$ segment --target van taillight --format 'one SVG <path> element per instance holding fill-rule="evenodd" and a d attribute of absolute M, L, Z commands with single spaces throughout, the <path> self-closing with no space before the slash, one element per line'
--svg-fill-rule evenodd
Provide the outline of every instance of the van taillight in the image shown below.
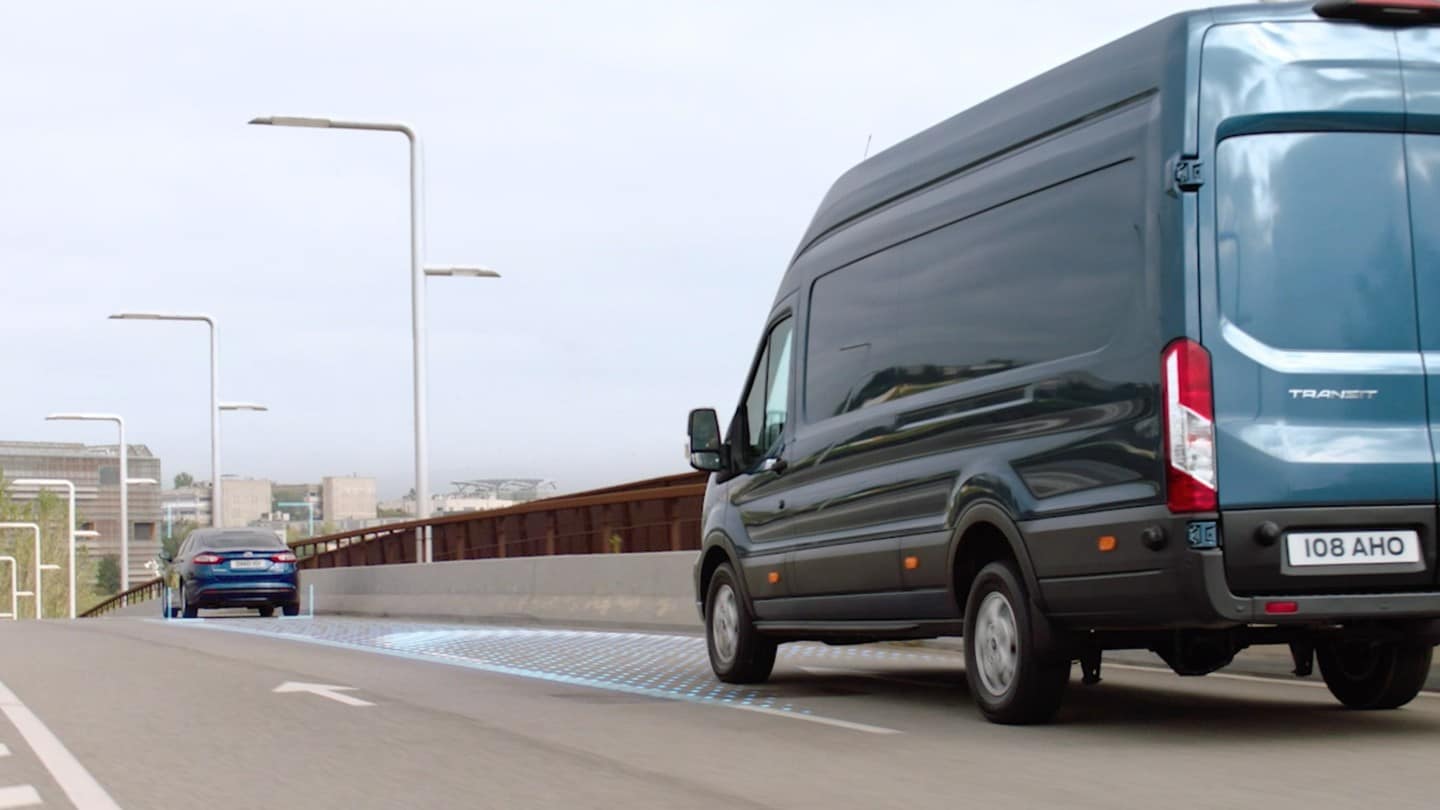
<path fill-rule="evenodd" d="M 1167 500 L 1169 509 L 1176 513 L 1208 512 L 1217 510 L 1214 416 L 1210 359 L 1205 349 L 1190 339 L 1180 339 L 1167 346 L 1162 355 L 1162 384 L 1167 470 Z"/>
<path fill-rule="evenodd" d="M 1325 18 L 1351 19 L 1380 24 L 1400 25 L 1423 24 L 1440 22 L 1440 0 L 1322 0 L 1313 7 L 1316 14 Z"/>

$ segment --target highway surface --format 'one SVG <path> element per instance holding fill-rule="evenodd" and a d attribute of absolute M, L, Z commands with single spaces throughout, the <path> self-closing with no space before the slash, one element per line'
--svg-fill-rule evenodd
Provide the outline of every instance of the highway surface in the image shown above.
<path fill-rule="evenodd" d="M 945 651 L 887 646 L 833 648 L 808 644 L 783 647 L 774 680 L 763 687 L 720 686 L 708 675 L 702 639 L 683 635 L 324 618 L 264 619 L 246 617 L 178 621 L 126 618 L 56 622 L 0 622 L 0 807 L 163 808 L 816 808 L 1328 808 L 1332 807 L 1435 808 L 1440 801 L 1432 770 L 1440 753 L 1440 696 L 1428 692 L 1403 711 L 1367 714 L 1343 711 L 1316 685 L 1243 676 L 1186 679 L 1137 667 L 1109 667 L 1100 686 L 1074 685 L 1057 725 L 1009 729 L 983 723 L 967 698 L 960 657 Z"/>

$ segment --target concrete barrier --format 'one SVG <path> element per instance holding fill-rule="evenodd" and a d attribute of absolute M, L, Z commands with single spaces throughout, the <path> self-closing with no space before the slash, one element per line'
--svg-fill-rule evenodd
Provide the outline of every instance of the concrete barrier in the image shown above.
<path fill-rule="evenodd" d="M 301 572 L 302 595 L 308 598 L 310 585 L 314 587 L 314 607 L 317 614 L 330 614 L 460 620 L 520 620 L 692 630 L 703 628 L 695 607 L 692 579 L 697 552 L 673 552 L 533 557 L 305 570 Z"/>

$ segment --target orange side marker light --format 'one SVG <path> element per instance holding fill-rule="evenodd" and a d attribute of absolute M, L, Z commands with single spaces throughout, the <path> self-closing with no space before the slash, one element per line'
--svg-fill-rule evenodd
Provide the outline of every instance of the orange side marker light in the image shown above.
<path fill-rule="evenodd" d="M 769 584 L 778 584 L 780 581 L 780 573 L 777 571 L 770 571 L 768 574 L 768 580 Z"/>
<path fill-rule="evenodd" d="M 1113 536 L 1106 535 L 1098 538 L 1097 547 L 1100 552 L 1110 552 L 1115 550 L 1117 546 L 1117 539 Z"/>
<path fill-rule="evenodd" d="M 916 570 L 919 566 L 919 561 L 917 556 L 906 556 L 904 559 L 904 568 L 907 570 Z"/>

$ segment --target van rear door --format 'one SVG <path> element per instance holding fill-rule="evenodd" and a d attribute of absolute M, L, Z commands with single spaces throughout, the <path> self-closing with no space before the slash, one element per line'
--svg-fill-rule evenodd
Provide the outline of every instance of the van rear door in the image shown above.
<path fill-rule="evenodd" d="M 1213 181 L 1206 193 L 1214 207 L 1208 234 L 1212 273 L 1204 289 L 1203 342 L 1212 357 L 1218 487 L 1227 575 L 1231 589 L 1243 595 L 1421 589 L 1434 583 L 1436 471 L 1431 435 L 1430 396 L 1421 341 L 1423 313 L 1412 236 L 1403 86 L 1393 32 L 1350 25 L 1299 25 L 1223 27 L 1207 36 L 1202 116 L 1213 139 Z M 1440 328 L 1440 312 L 1431 304 L 1428 316 Z M 1357 547 L 1373 560 L 1354 558 Z"/>
<path fill-rule="evenodd" d="M 1407 180 L 1409 189 L 1411 237 L 1416 280 L 1419 338 L 1426 371 L 1432 448 L 1440 447 L 1440 71 L 1440 27 L 1422 26 L 1397 30 L 1396 38 L 1405 91 Z M 1440 488 L 1440 472 L 1436 485 Z"/>

